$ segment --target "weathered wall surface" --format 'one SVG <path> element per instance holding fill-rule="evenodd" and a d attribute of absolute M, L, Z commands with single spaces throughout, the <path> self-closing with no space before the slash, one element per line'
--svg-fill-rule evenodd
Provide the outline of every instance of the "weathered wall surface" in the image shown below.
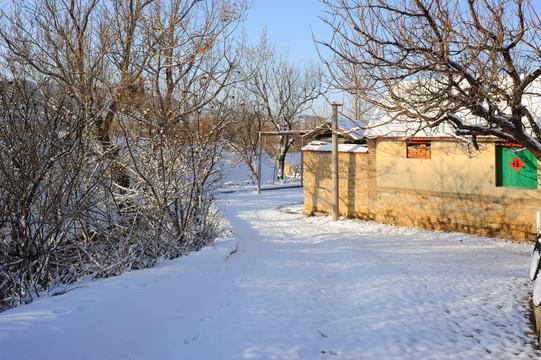
<path fill-rule="evenodd" d="M 365 218 L 367 212 L 368 204 L 367 196 L 368 172 L 368 153 L 347 153 L 341 152 L 339 155 L 339 207 L 341 216 Z M 304 152 L 304 201 L 306 213 L 330 213 L 332 207 L 331 202 L 332 183 L 331 174 L 331 152 L 310 151 Z"/>
<path fill-rule="evenodd" d="M 432 230 L 456 231 L 469 233 L 484 236 L 508 238 L 523 241 L 535 240 L 536 211 L 541 208 L 541 203 L 537 200 L 530 200 L 478 195 L 421 191 L 392 188 L 378 188 L 378 198 L 375 204 L 375 220 L 383 223 L 417 227 Z"/>
<path fill-rule="evenodd" d="M 466 232 L 479 235 L 529 241 L 535 238 L 536 211 L 541 208 L 541 192 L 537 189 L 510 188 L 495 185 L 495 143 L 487 143 L 481 152 L 472 153 L 454 141 L 432 141 L 431 159 L 406 159 L 406 144 L 399 141 L 371 141 L 369 145 L 369 153 L 340 153 L 340 215 L 374 220 L 384 223 L 438 230 Z M 305 151 L 304 156 L 305 213 L 331 213 L 331 152 L 321 152 Z"/>
<path fill-rule="evenodd" d="M 431 141 L 432 154 L 431 159 L 406 159 L 405 141 L 379 141 L 376 146 L 377 158 L 377 187 L 398 188 L 443 192 L 515 198 L 519 199 L 536 199 L 541 200 L 541 192 L 536 189 L 524 189 L 496 186 L 495 151 L 495 143 L 484 143 L 480 151 L 470 150 L 455 141 Z"/>

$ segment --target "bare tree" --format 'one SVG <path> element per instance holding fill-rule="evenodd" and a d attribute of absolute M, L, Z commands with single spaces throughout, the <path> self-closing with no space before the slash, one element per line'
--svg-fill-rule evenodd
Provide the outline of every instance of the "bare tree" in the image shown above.
<path fill-rule="evenodd" d="M 352 124 L 357 127 L 364 127 L 369 124 L 370 120 L 374 113 L 376 109 L 373 105 L 361 99 L 357 93 L 344 93 L 346 99 L 340 113 L 348 119 L 350 119 Z"/>
<path fill-rule="evenodd" d="M 71 98 L 54 90 L 47 84 L 39 85 L 20 78 L 11 77 L 0 82 L 0 261 L 0 310 L 30 301 L 54 281 L 70 282 L 77 279 L 79 267 L 78 255 L 90 264 L 95 260 L 79 246 L 77 239 L 72 232 L 87 204 L 89 205 L 96 185 L 84 180 L 87 163 L 84 144 L 79 136 L 83 124 L 72 118 L 67 111 Z M 62 104 L 61 108 L 50 106 L 51 103 Z M 81 191 L 85 184 L 89 186 L 86 191 Z M 68 261 L 67 252 L 73 255 Z"/>
<path fill-rule="evenodd" d="M 111 131 L 121 109 L 136 104 L 153 119 L 159 119 L 160 123 L 177 122 L 207 105 L 227 84 L 236 60 L 230 39 L 236 23 L 241 19 L 246 8 L 246 2 L 179 0 L 167 2 L 159 0 L 112 1 L 85 0 L 62 2 L 47 0 L 34 0 L 19 8 L 15 3 L 10 15 L 4 13 L 3 29 L 0 34 L 8 51 L 9 61 L 18 62 L 30 78 L 39 74 L 70 94 L 84 111 L 89 123 L 89 129 L 94 133 L 104 152 L 112 161 L 118 156 L 111 139 Z M 129 180 L 120 163 L 115 170 L 115 181 L 122 187 L 129 187 Z M 151 98 L 152 106 L 147 103 Z"/>
<path fill-rule="evenodd" d="M 245 53 L 248 60 L 245 69 L 247 76 L 246 86 L 253 100 L 261 104 L 269 122 L 276 131 L 285 131 L 294 129 L 299 121 L 299 115 L 311 108 L 312 104 L 322 94 L 323 76 L 323 71 L 318 67 L 312 64 L 306 64 L 302 66 L 291 64 L 286 56 L 277 55 L 273 46 L 264 32 L 258 45 L 250 48 L 246 48 Z M 286 136 L 280 136 L 280 148 L 277 158 L 279 166 L 279 179 L 283 179 L 286 154 L 293 143 L 293 139 Z"/>
<path fill-rule="evenodd" d="M 221 150 L 222 133 L 230 121 L 229 112 L 222 110 L 223 93 L 239 78 L 231 75 L 238 71 L 240 59 L 233 34 L 248 7 L 247 1 L 177 0 L 142 0 L 124 1 L 72 0 L 68 1 L 34 0 L 23 3 L 13 0 L 11 8 L 7 7 L 0 12 L 0 38 L 3 62 L 2 77 L 8 85 L 1 88 L 0 177 L 0 288 L 1 308 L 10 307 L 30 300 L 55 284 L 75 282 L 85 276 L 102 277 L 121 273 L 128 269 L 154 265 L 159 258 L 174 258 L 202 246 L 217 236 L 218 224 L 212 203 L 220 175 L 216 166 Z"/>
<path fill-rule="evenodd" d="M 256 182 L 258 178 L 256 163 L 256 159 L 259 148 L 259 132 L 264 131 L 268 123 L 266 114 L 262 105 L 253 99 L 245 91 L 236 96 L 241 100 L 235 104 L 234 111 L 232 111 L 233 121 L 227 129 L 227 133 L 226 138 L 227 144 L 234 154 L 240 156 L 242 163 L 249 167 L 251 174 L 251 179 L 252 183 Z"/>
<path fill-rule="evenodd" d="M 438 126 L 444 122 L 451 125 L 457 135 L 472 139 L 475 146 L 477 136 L 495 136 L 511 142 L 520 144 L 541 160 L 541 135 L 534 107 L 528 100 L 540 95 L 539 77 L 541 73 L 541 23 L 529 0 L 384 0 L 321 0 L 328 8 L 328 16 L 324 19 L 333 31 L 332 40 L 319 43 L 331 50 L 333 56 L 327 63 L 336 86 L 358 96 L 387 113 L 390 120 L 407 119 L 413 129 Z"/>

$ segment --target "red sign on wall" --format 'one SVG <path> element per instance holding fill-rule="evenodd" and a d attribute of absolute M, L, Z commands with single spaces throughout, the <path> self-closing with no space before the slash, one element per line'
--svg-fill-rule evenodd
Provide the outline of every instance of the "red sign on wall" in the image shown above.
<path fill-rule="evenodd" d="M 519 159 L 518 157 L 514 157 L 509 163 L 510 166 L 516 171 L 520 170 L 524 165 L 524 162 Z"/>

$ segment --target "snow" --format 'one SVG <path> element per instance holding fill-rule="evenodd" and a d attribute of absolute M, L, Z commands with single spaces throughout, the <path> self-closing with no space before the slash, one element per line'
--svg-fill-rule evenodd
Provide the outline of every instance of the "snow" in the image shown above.
<path fill-rule="evenodd" d="M 397 114 L 392 103 L 386 103 L 393 110 L 385 111 L 379 107 L 372 116 L 364 134 L 366 138 L 389 137 L 407 138 L 414 137 L 456 137 L 457 129 L 449 121 L 445 121 L 432 128 L 419 119 Z M 522 104 L 535 119 L 541 112 L 541 81 L 536 80 L 525 89 L 522 99 Z M 426 92 L 426 88 L 433 80 L 425 80 L 403 81 L 395 90 L 399 94 L 411 94 L 413 99 L 421 93 L 421 99 Z M 447 116 L 453 116 L 470 126 L 489 127 L 485 120 L 471 114 L 470 110 L 463 108 L 454 113 L 448 113 Z M 509 121 L 510 110 L 506 103 L 502 101 L 496 104 L 505 116 L 495 116 L 497 121 L 493 122 L 500 125 L 505 124 L 505 128 L 514 126 Z M 510 79 L 501 79 L 499 84 L 493 85 L 508 92 L 512 91 L 513 86 Z M 525 117 L 523 121 L 524 135 L 531 138 L 531 126 Z M 482 108 L 488 109 L 487 104 L 482 102 L 478 102 L 475 104 Z M 418 109 L 410 107 L 409 111 L 415 113 Z M 467 84 L 464 88 L 468 88 Z"/>
<path fill-rule="evenodd" d="M 539 306 L 541 303 L 541 277 L 537 277 L 534 283 L 533 296 L 533 298 L 532 298 L 534 306 Z"/>
<path fill-rule="evenodd" d="M 358 140 L 362 140 L 364 137 L 364 132 L 366 127 L 367 126 L 360 121 L 356 121 L 348 119 L 338 119 L 338 129 L 340 132 L 349 134 L 353 139 Z"/>
<path fill-rule="evenodd" d="M 221 168 L 227 176 L 219 192 L 228 193 L 238 190 L 252 190 L 256 189 L 256 181 L 247 166 L 243 166 L 239 160 L 231 157 L 227 157 L 222 161 Z M 276 164 L 268 154 L 264 152 L 264 155 L 262 159 L 261 180 L 262 187 L 270 188 L 285 185 L 289 186 L 300 185 L 300 174 L 291 173 L 287 173 L 283 180 L 276 179 L 278 171 Z M 300 168 L 302 163 L 301 158 L 301 152 L 290 152 L 286 153 L 286 160 L 291 166 L 293 170 L 300 172 Z M 254 159 L 254 169 L 257 169 L 257 159 Z"/>
<path fill-rule="evenodd" d="M 337 119 L 338 125 L 338 134 L 346 135 L 347 134 L 346 138 L 349 138 L 350 140 L 359 141 L 364 139 L 364 132 L 367 126 L 360 121 L 358 121 L 347 119 Z M 315 133 L 321 130 L 332 130 L 332 122 L 328 121 L 318 126 L 314 129 L 306 133 L 303 137 L 310 137 Z"/>
<path fill-rule="evenodd" d="M 418 137 L 455 137 L 455 129 L 449 122 L 444 122 L 435 127 L 427 127 L 427 124 L 422 122 L 418 119 L 409 118 L 405 116 L 399 116 L 394 120 L 393 115 L 387 114 L 384 110 L 378 109 L 371 118 L 364 136 L 368 138 L 385 137 L 390 137 L 407 138 L 415 136 Z M 461 113 L 461 117 L 467 117 L 467 116 Z"/>
<path fill-rule="evenodd" d="M 0 313 L 0 359 L 33 359 L 365 359 L 525 359 L 541 355 L 534 347 L 536 338 L 529 319 L 530 282 L 528 274 L 532 244 L 517 243 L 456 233 L 432 232 L 349 219 L 332 222 L 329 217 L 306 217 L 300 214 L 303 198 L 302 189 L 285 189 L 255 193 L 253 186 L 239 187 L 242 182 L 231 180 L 238 191 L 222 194 L 220 206 L 231 235 L 220 239 L 212 246 L 182 258 L 165 262 L 157 268 L 130 272 L 118 277 L 80 283 L 66 294 L 43 298 L 31 304 Z M 242 173 L 234 170 L 232 177 Z"/>
<path fill-rule="evenodd" d="M 332 143 L 321 141 L 313 141 L 307 145 L 302 148 L 303 151 L 320 151 L 327 152 L 332 151 Z M 338 144 L 338 152 L 346 152 L 357 153 L 368 152 L 368 149 L 367 145 L 351 144 Z"/>

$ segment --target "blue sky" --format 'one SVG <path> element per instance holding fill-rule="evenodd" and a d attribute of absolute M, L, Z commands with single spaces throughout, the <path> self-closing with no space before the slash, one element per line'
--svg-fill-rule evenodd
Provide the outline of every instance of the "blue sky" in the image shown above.
<path fill-rule="evenodd" d="M 317 0 L 254 0 L 254 6 L 249 10 L 247 19 L 244 24 L 244 28 L 250 39 L 254 43 L 258 42 L 263 29 L 267 25 L 267 32 L 279 51 L 289 51 L 290 58 L 293 62 L 311 60 L 318 63 L 319 59 L 312 38 L 312 30 L 317 40 L 328 40 L 332 34 L 329 28 L 318 16 L 325 16 L 326 7 Z M 541 0 L 531 0 L 533 6 L 541 16 Z"/>
<path fill-rule="evenodd" d="M 272 42 L 276 44 L 276 49 L 280 52 L 288 52 L 290 62 L 300 64 L 306 61 L 312 61 L 317 64 L 321 63 L 313 41 L 312 32 L 317 40 L 329 40 L 332 33 L 329 27 L 318 17 L 325 16 L 326 7 L 318 0 L 254 0 L 254 5 L 248 12 L 247 18 L 243 26 L 249 40 L 253 43 L 257 43 L 263 30 L 266 26 L 268 35 Z M 317 103 L 316 107 L 321 114 L 325 114 L 331 112 L 326 100 L 320 99 Z M 341 94 L 327 94 L 330 99 L 340 103 L 345 101 Z M 541 0 L 530 0 L 537 13 L 541 15 Z M 325 57 L 325 49 L 320 48 Z"/>
<path fill-rule="evenodd" d="M 328 39 L 331 30 L 317 17 L 324 15 L 324 6 L 317 0 L 255 0 L 253 8 L 249 12 L 244 28 L 250 40 L 255 43 L 259 41 L 260 36 L 265 26 L 272 42 L 275 43 L 278 51 L 289 52 L 290 61 L 294 62 L 311 60 L 315 62 L 319 61 L 312 37 L 312 30 L 316 39 Z"/>
<path fill-rule="evenodd" d="M 313 35 L 317 40 L 328 40 L 332 33 L 330 29 L 319 17 L 324 16 L 325 7 L 317 0 L 254 0 L 254 7 L 249 10 L 247 19 L 243 26 L 249 40 L 253 43 L 257 43 L 263 30 L 266 26 L 268 36 L 275 45 L 278 52 L 288 53 L 290 62 L 300 64 L 311 61 L 317 64 L 321 64 L 313 39 Z M 315 108 L 319 115 L 329 116 L 331 110 L 327 100 L 321 98 L 316 101 Z M 338 102 L 343 102 L 343 96 L 336 94 L 327 94 L 330 100 L 334 100 Z M 320 49 L 324 55 L 326 49 Z"/>

